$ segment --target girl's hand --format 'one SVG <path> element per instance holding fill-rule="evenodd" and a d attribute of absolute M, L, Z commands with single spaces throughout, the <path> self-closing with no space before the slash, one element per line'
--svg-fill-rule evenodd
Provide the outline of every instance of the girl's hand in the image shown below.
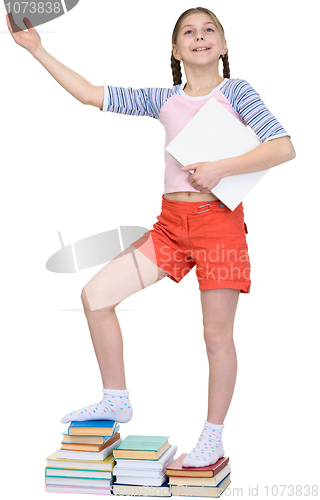
<path fill-rule="evenodd" d="M 211 190 L 219 183 L 223 176 L 221 171 L 219 167 L 219 161 L 214 162 L 201 162 L 188 165 L 184 167 L 181 167 L 181 171 L 185 171 L 194 170 L 194 173 L 189 176 L 188 181 L 194 188 L 200 191 L 206 191 Z"/>
<path fill-rule="evenodd" d="M 6 17 L 7 25 L 10 32 L 12 36 L 16 43 L 24 48 L 30 52 L 36 50 L 41 44 L 41 39 L 35 28 L 33 28 L 28 18 L 24 18 L 24 22 L 28 29 L 27 33 L 16 25 L 13 19 L 11 11 Z M 16 31 L 14 33 L 12 28 Z"/>

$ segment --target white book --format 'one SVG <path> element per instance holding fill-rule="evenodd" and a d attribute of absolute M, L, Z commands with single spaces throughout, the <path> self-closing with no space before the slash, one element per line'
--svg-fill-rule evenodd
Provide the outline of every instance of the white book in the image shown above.
<path fill-rule="evenodd" d="M 131 469 L 127 468 L 122 468 L 118 465 L 114 466 L 113 470 L 113 474 L 118 477 L 121 478 L 121 476 L 133 476 L 142 475 L 146 477 L 160 478 L 158 477 L 160 477 L 167 472 L 167 471 L 166 467 L 170 465 L 174 460 L 173 456 L 166 464 L 166 466 L 161 469 L 157 470 L 137 468 L 132 467 Z"/>
<path fill-rule="evenodd" d="M 143 469 L 152 470 L 161 470 L 168 465 L 172 462 L 171 458 L 174 457 L 177 450 L 177 446 L 172 444 L 161 457 L 157 460 L 150 460 L 128 459 L 116 459 L 116 466 L 120 469 L 134 469 L 145 470 Z"/>
<path fill-rule="evenodd" d="M 94 460 L 104 460 L 112 451 L 115 447 L 119 445 L 122 440 L 122 437 L 112 444 L 99 452 L 87 452 L 67 450 L 61 450 L 61 447 L 58 451 L 58 459 L 70 459 L 89 460 L 87 461 Z"/>
<path fill-rule="evenodd" d="M 168 145 L 165 149 L 173 158 L 183 166 L 199 162 L 212 161 L 238 156 L 246 153 L 254 149 L 262 143 L 252 130 L 245 125 L 229 111 L 213 96 L 208 100 L 190 121 Z M 244 198 L 270 169 L 260 171 L 233 175 L 224 178 L 210 191 L 231 210 L 235 209 Z"/>
<path fill-rule="evenodd" d="M 140 475 L 142 476 L 121 476 L 117 477 L 115 484 L 136 485 L 158 486 L 160 486 L 165 482 L 167 478 L 166 479 L 165 473 L 164 475 L 158 478 L 147 477 Z"/>
<path fill-rule="evenodd" d="M 165 483 L 159 487 L 140 485 L 126 485 L 118 484 L 114 483 L 112 490 L 113 495 L 117 495 L 135 497 L 135 496 L 154 497 L 165 497 L 163 496 L 171 497 L 171 492 L 169 486 Z"/>

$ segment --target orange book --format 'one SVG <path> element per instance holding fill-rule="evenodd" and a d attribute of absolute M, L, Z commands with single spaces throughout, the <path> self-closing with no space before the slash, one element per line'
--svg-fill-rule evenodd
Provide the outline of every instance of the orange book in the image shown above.
<path fill-rule="evenodd" d="M 106 443 L 100 445 L 96 444 L 86 444 L 66 443 L 62 442 L 61 450 L 82 451 L 90 452 L 91 451 L 96 452 L 100 452 L 101 451 L 108 446 L 109 446 L 119 439 L 120 439 L 120 434 L 118 431 L 114 436 L 107 440 Z"/>

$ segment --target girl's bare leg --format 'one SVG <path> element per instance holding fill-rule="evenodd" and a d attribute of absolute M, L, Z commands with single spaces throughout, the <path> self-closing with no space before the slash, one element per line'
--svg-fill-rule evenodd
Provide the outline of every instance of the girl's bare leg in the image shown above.
<path fill-rule="evenodd" d="M 98 363 L 104 388 L 110 388 L 123 390 L 126 389 L 125 375 L 123 357 L 123 341 L 120 327 L 116 313 L 113 307 L 104 311 L 100 310 L 91 312 L 84 287 L 81 296 L 91 337 Z"/>
<path fill-rule="evenodd" d="M 99 419 L 114 420 L 120 422 L 128 422 L 132 417 L 132 405 L 129 398 L 129 392 L 126 388 L 125 374 L 123 356 L 123 341 L 120 326 L 114 309 L 122 300 L 136 292 L 153 284 L 168 275 L 141 252 L 133 246 L 129 246 L 126 250 L 106 265 L 86 284 L 82 291 L 81 296 L 95 352 L 98 362 L 102 379 L 104 398 L 100 401 L 69 413 L 62 418 L 61 422 L 66 423 L 72 420 L 95 420 Z M 150 239 L 148 255 L 152 255 L 152 245 Z"/>
<path fill-rule="evenodd" d="M 222 442 L 222 433 L 224 426 L 224 420 L 231 402 L 234 390 L 237 370 L 237 361 L 235 348 L 233 340 L 233 326 L 239 295 L 239 290 L 231 289 L 213 289 L 201 291 L 201 302 L 203 314 L 204 334 L 209 364 L 208 405 L 207 419 L 196 446 L 183 460 L 182 465 L 186 467 L 199 467 L 215 463 L 219 458 L 224 456 L 224 448 Z"/>
<path fill-rule="evenodd" d="M 234 321 L 239 295 L 239 290 L 233 289 L 213 289 L 201 291 L 201 302 L 203 314 L 204 334 L 209 364 L 208 405 L 208 410 L 207 421 L 219 425 L 223 423 L 231 402 L 235 385 L 237 369 L 237 360 L 235 347 L 233 339 L 233 329 Z"/>
<path fill-rule="evenodd" d="M 125 374 L 123 356 L 123 341 L 120 327 L 115 308 L 122 300 L 144 288 L 153 284 L 169 274 L 157 266 L 139 250 L 129 245 L 127 249 L 101 269 L 83 288 L 81 296 L 95 352 L 98 362 L 104 388 L 109 388 L 122 390 L 126 389 Z"/>

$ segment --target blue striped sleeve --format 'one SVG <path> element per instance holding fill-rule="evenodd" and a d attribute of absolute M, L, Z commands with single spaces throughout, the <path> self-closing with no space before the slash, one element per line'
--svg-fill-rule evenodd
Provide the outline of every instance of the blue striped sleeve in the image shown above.
<path fill-rule="evenodd" d="M 279 137 L 290 136 L 276 118 L 269 110 L 261 99 L 257 91 L 253 89 L 251 85 L 246 80 L 237 80 L 234 90 L 235 104 L 235 109 L 246 123 L 257 135 L 262 142 Z"/>
<path fill-rule="evenodd" d="M 149 116 L 158 120 L 161 108 L 166 101 L 177 89 L 161 88 L 144 88 L 136 89 L 103 85 L 104 89 L 104 99 L 102 111 L 110 111 L 122 114 L 141 116 Z"/>

